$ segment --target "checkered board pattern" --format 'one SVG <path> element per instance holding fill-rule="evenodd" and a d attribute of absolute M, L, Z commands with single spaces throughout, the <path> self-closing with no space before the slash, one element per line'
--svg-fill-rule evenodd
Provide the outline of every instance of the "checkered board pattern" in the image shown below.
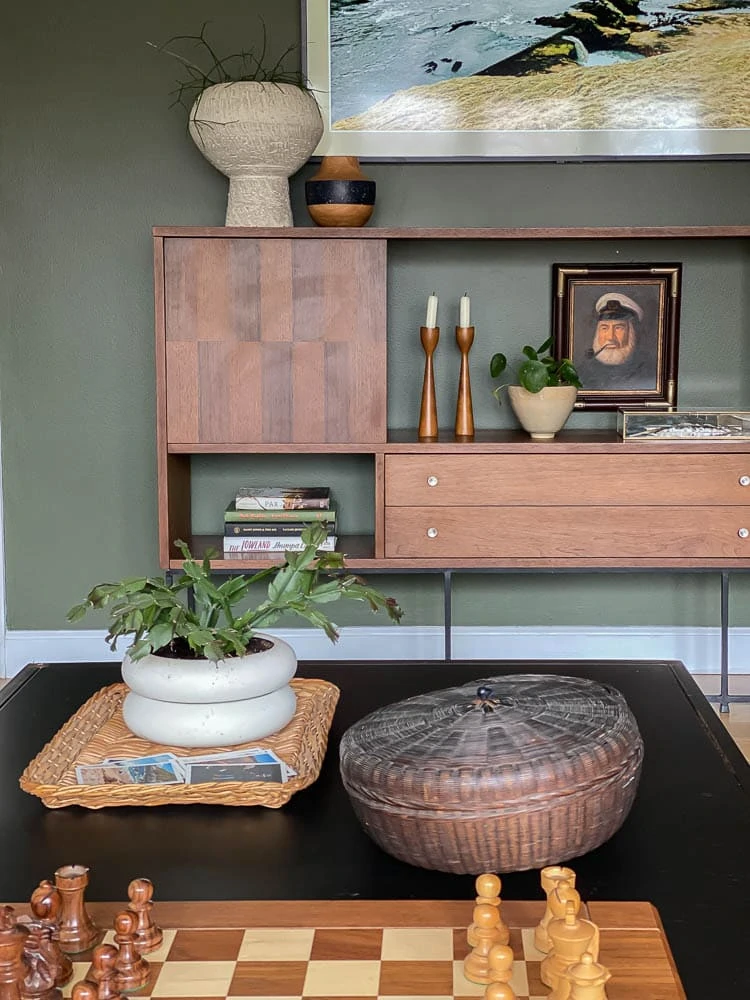
<path fill-rule="evenodd" d="M 471 918 L 471 903 L 407 901 L 334 901 L 326 902 L 161 904 L 166 910 L 180 908 L 189 918 L 181 922 L 160 916 L 160 903 L 154 907 L 154 917 L 165 930 L 161 948 L 145 956 L 151 965 L 149 981 L 135 996 L 160 1000 L 324 1000 L 446 1000 L 484 996 L 485 987 L 471 983 L 463 976 L 463 960 L 469 951 L 465 934 Z M 685 1000 L 657 916 L 649 922 L 626 911 L 611 929 L 600 924 L 601 960 L 614 975 L 607 987 L 608 1000 Z M 546 1000 L 550 991 L 540 980 L 541 955 L 533 946 L 534 927 L 544 910 L 544 904 L 507 903 L 504 915 L 511 929 L 510 943 L 516 957 L 511 984 L 519 1000 Z M 90 969 L 89 955 L 74 956 L 74 977 L 62 993 L 70 998 L 73 984 L 84 978 Z M 638 907 L 656 913 L 648 904 L 596 904 L 618 908 Z M 88 908 L 101 927 L 106 925 L 93 908 L 110 904 L 94 904 Z M 108 932 L 104 940 L 111 943 L 113 934 Z M 519 908 L 524 925 L 518 927 Z"/>

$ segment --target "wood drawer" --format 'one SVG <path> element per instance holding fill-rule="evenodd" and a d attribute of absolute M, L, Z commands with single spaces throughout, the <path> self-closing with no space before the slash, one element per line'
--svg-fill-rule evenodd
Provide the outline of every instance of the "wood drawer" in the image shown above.
<path fill-rule="evenodd" d="M 600 558 L 636 559 L 645 558 L 750 559 L 750 537 L 740 538 L 739 529 L 750 529 L 750 510 L 745 507 L 682 507 L 614 506 L 500 507 L 478 506 L 470 510 L 440 507 L 392 507 L 385 510 L 385 558 L 404 558 L 573 559 L 577 561 Z M 428 530 L 437 531 L 433 538 L 428 536 Z"/>
<path fill-rule="evenodd" d="M 510 504 L 565 505 L 697 505 L 750 504 L 750 453 L 691 453 L 688 446 L 679 454 L 634 455 L 630 454 L 512 454 L 450 455 L 400 454 L 385 456 L 385 503 L 389 506 L 450 506 Z M 748 486 L 742 486 L 739 479 L 748 476 Z"/>

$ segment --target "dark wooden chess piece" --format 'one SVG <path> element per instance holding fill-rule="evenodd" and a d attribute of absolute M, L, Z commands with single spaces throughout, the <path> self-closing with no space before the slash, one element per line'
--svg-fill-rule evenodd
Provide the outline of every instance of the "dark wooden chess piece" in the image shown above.
<path fill-rule="evenodd" d="M 97 987 L 92 983 L 84 980 L 75 984 L 72 989 L 72 1000 L 98 1000 Z"/>
<path fill-rule="evenodd" d="M 154 923 L 152 915 L 153 904 L 152 900 L 154 888 L 152 882 L 146 878 L 139 878 L 131 881 L 128 887 L 129 904 L 128 909 L 136 914 L 138 921 L 135 932 L 135 944 L 141 955 L 155 950 L 161 945 L 163 938 L 163 931 Z"/>
<path fill-rule="evenodd" d="M 58 968 L 55 985 L 59 987 L 63 986 L 69 982 L 73 975 L 73 968 L 70 960 L 60 947 L 58 926 L 61 907 L 61 896 L 56 887 L 49 880 L 43 880 L 31 895 L 30 906 L 36 920 L 44 927 L 49 928 L 49 951 L 54 955 Z"/>
<path fill-rule="evenodd" d="M 20 988 L 21 1000 L 62 1000 L 62 991 L 55 986 L 60 967 L 51 944 L 52 929 L 37 921 L 26 923 L 27 933 L 22 952 L 22 959 L 24 967 L 24 973 Z"/>
<path fill-rule="evenodd" d="M 87 977 L 87 981 L 95 985 L 97 1000 L 120 1000 L 121 995 L 118 986 L 118 975 L 116 967 L 118 956 L 118 950 L 115 946 L 107 944 L 101 944 L 94 949 L 92 955 L 92 965 Z"/>
<path fill-rule="evenodd" d="M 460 440 L 472 440 L 474 436 L 473 405 L 471 392 L 468 355 L 474 340 L 474 326 L 456 326 L 456 341 L 461 353 L 461 361 L 455 425 L 455 437 Z"/>
<path fill-rule="evenodd" d="M 418 440 L 436 440 L 438 436 L 438 422 L 434 374 L 433 355 L 439 340 L 439 326 L 431 327 L 421 326 L 420 331 L 420 336 L 425 355 L 425 363 L 418 435 Z"/>
<path fill-rule="evenodd" d="M 141 987 L 147 982 L 149 975 L 149 963 L 140 956 L 134 941 L 134 937 L 138 921 L 137 915 L 129 910 L 121 911 L 115 918 L 114 923 L 115 932 L 114 939 L 115 944 L 119 950 L 115 961 L 116 977 L 116 988 L 122 992 L 131 992 Z"/>
<path fill-rule="evenodd" d="M 85 889 L 88 884 L 88 868 L 80 865 L 66 865 L 55 871 L 55 885 L 61 896 L 61 908 L 59 930 L 59 944 L 63 951 L 70 954 L 76 954 L 93 947 L 100 942 L 104 935 L 104 931 L 96 927 L 86 911 L 84 900 Z"/>
<path fill-rule="evenodd" d="M 0 1000 L 21 1000 L 20 988 L 24 973 L 22 953 L 27 934 L 24 930 L 17 925 L 15 914 L 12 907 L 3 905 L 0 909 Z"/>

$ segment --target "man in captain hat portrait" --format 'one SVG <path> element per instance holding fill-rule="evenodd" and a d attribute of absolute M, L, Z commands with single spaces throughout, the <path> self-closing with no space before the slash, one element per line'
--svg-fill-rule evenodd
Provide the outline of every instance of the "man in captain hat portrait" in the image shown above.
<path fill-rule="evenodd" d="M 583 357 L 576 357 L 575 362 L 585 389 L 613 389 L 646 390 L 655 388 L 657 357 L 657 339 L 650 319 L 644 314 L 644 306 L 620 290 L 610 289 L 598 294 L 593 303 L 593 334 L 588 342 L 584 334 L 581 344 Z"/>
<path fill-rule="evenodd" d="M 632 298 L 620 292 L 607 292 L 597 299 L 594 309 L 597 315 L 597 322 L 590 355 L 601 363 L 607 365 L 620 365 L 631 359 L 637 347 L 640 333 L 639 325 L 643 319 L 643 310 Z"/>

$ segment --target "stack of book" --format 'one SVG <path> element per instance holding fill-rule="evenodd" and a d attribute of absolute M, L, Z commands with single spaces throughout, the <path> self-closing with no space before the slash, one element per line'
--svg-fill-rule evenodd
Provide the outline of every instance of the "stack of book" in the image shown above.
<path fill-rule="evenodd" d="M 332 552 L 336 545 L 336 511 L 331 505 L 329 487 L 253 487 L 239 488 L 235 498 L 226 509 L 224 517 L 224 553 L 282 552 L 286 550 L 301 550 L 304 546 L 300 533 L 312 523 L 323 523 L 329 533 L 318 549 Z"/>

